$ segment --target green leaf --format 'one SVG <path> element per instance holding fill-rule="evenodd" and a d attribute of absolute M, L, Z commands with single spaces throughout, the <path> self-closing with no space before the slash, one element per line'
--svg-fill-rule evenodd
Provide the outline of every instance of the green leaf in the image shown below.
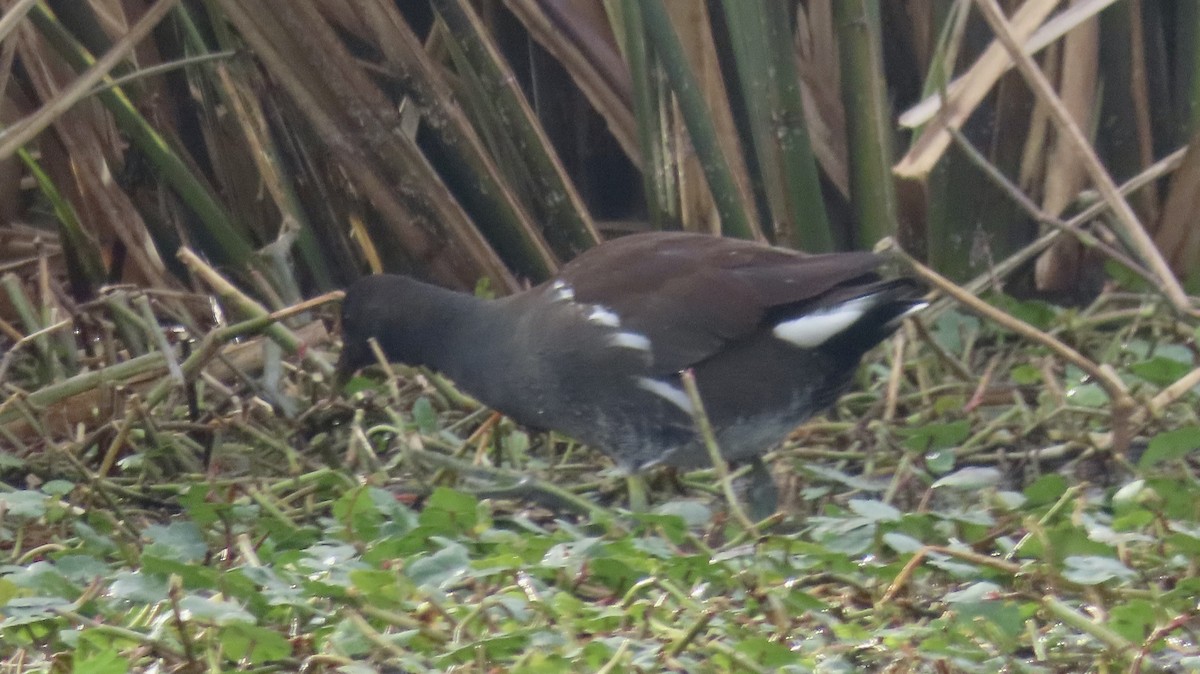
<path fill-rule="evenodd" d="M 1010 375 L 1014 382 L 1020 385 L 1032 385 L 1039 384 L 1043 381 L 1041 370 L 1032 365 L 1026 364 L 1022 364 L 1015 367 L 1011 370 Z"/>
<path fill-rule="evenodd" d="M 1088 382 L 1067 388 L 1065 392 L 1067 400 L 1070 404 L 1090 408 L 1098 408 L 1106 406 L 1109 402 L 1109 397 L 1102 387 L 1097 384 Z"/>
<path fill-rule="evenodd" d="M 192 522 L 174 522 L 165 526 L 159 525 L 152 525 L 146 528 L 144 534 L 152 543 L 145 548 L 145 553 L 180 562 L 199 562 L 204 560 L 209 550 L 198 526 Z"/>
<path fill-rule="evenodd" d="M 875 500 L 851 499 L 848 503 L 848 507 L 856 514 L 874 523 L 899 521 L 903 514 L 894 507 L 881 501 Z"/>
<path fill-rule="evenodd" d="M 129 660 L 111 647 L 100 651 L 86 655 L 76 655 L 73 661 L 72 674 L 124 674 L 129 671 Z"/>
<path fill-rule="evenodd" d="M 932 451 L 925 454 L 925 464 L 931 473 L 938 475 L 944 474 L 954 469 L 957 461 L 957 456 L 954 451 L 947 449 L 942 450 Z"/>
<path fill-rule="evenodd" d="M 1047 505 L 1055 502 L 1066 492 L 1068 485 L 1064 477 L 1055 473 L 1043 475 L 1035 481 L 1024 490 L 1024 494 L 1028 500 L 1028 505 L 1032 506 Z"/>
<path fill-rule="evenodd" d="M 1200 447 L 1200 426 L 1193 425 L 1159 433 L 1151 439 L 1146 450 L 1138 461 L 1139 468 L 1146 469 L 1164 461 L 1179 459 Z"/>
<path fill-rule="evenodd" d="M 431 402 L 427 396 L 421 396 L 414 403 L 412 409 L 412 414 L 413 420 L 418 430 L 425 435 L 435 435 L 439 429 L 439 426 L 437 414 L 433 407 Z"/>
<path fill-rule="evenodd" d="M 905 554 L 909 554 L 914 553 L 923 548 L 924 544 L 919 540 L 913 537 L 907 535 L 894 532 L 889 532 L 882 536 L 883 542 L 890 548 L 898 553 Z"/>
<path fill-rule="evenodd" d="M 88 555 L 70 554 L 57 558 L 54 563 L 59 572 L 72 581 L 80 583 L 87 583 L 96 578 L 101 578 L 107 576 L 109 571 L 107 564 L 95 557 Z"/>
<path fill-rule="evenodd" d="M 1143 599 L 1133 599 L 1110 608 L 1108 626 L 1131 642 L 1140 643 L 1144 641 L 1156 624 L 1155 609 L 1152 603 Z"/>
<path fill-rule="evenodd" d="M 1129 371 L 1151 383 L 1161 386 L 1170 385 L 1186 374 L 1192 369 L 1190 364 L 1159 355 L 1147 360 L 1129 365 Z"/>
<path fill-rule="evenodd" d="M 332 510 L 333 515 L 346 527 L 350 535 L 362 539 L 372 539 L 376 537 L 383 519 L 372 497 L 372 492 L 377 490 L 368 486 L 362 486 L 357 488 L 349 490 L 334 502 Z"/>
<path fill-rule="evenodd" d="M 8 471 L 11 470 L 23 470 L 26 465 L 25 461 L 5 451 L 0 451 L 0 470 Z"/>
<path fill-rule="evenodd" d="M 297 586 L 285 580 L 271 568 L 248 566 L 236 570 L 228 576 L 239 575 L 255 588 L 262 599 L 272 606 L 307 606 L 309 599 Z"/>
<path fill-rule="evenodd" d="M 179 606 L 185 620 L 196 620 L 226 625 L 236 622 L 252 623 L 254 618 L 240 606 L 234 603 L 214 598 L 198 596 L 193 594 L 180 599 Z"/>
<path fill-rule="evenodd" d="M 382 592 L 387 588 L 395 584 L 397 575 L 390 571 L 370 569 L 359 569 L 350 573 L 350 579 L 356 589 L 362 592 L 364 596 L 372 596 Z"/>
<path fill-rule="evenodd" d="M 126 572 L 119 573 L 117 577 L 111 584 L 108 591 L 112 597 L 136 604 L 153 604 L 167 600 L 169 588 L 167 581 L 164 577 L 138 572 Z"/>
<path fill-rule="evenodd" d="M 178 499 L 191 518 L 198 526 L 205 527 L 217 522 L 219 518 L 216 504 L 209 501 L 209 497 L 212 491 L 210 486 L 204 482 L 198 482 L 190 485 Z"/>
<path fill-rule="evenodd" d="M 35 519 L 43 516 L 46 511 L 46 507 L 49 497 L 45 494 L 35 491 L 0 492 L 0 510 L 7 516 L 29 519 Z"/>
<path fill-rule="evenodd" d="M 703 527 L 712 521 L 713 515 L 713 510 L 698 499 L 677 499 L 660 504 L 654 509 L 656 514 L 666 516 L 673 516 L 679 518 L 686 527 Z"/>
<path fill-rule="evenodd" d="M 407 575 L 416 586 L 439 587 L 464 575 L 470 562 L 466 547 L 448 540 L 441 540 L 445 547 L 429 556 L 417 560 L 408 565 L 405 570 Z"/>
<path fill-rule="evenodd" d="M 30 625 L 47 621 L 59 620 L 59 611 L 70 610 L 71 602 L 66 599 L 58 597 L 19 597 L 11 600 L 3 606 L 4 621 L 0 621 L 0 632 L 19 626 Z"/>
<path fill-rule="evenodd" d="M 994 583 L 984 581 L 970 584 L 960 590 L 947 593 L 943 598 L 949 604 L 970 603 L 977 603 L 991 601 L 993 597 L 997 596 L 1003 591 L 1002 587 Z"/>
<path fill-rule="evenodd" d="M 465 646 L 451 650 L 440 660 L 448 665 L 453 662 L 471 662 L 482 655 L 489 660 L 502 660 L 509 658 L 526 649 L 529 645 L 525 630 L 488 638 L 478 639 Z M 442 671 L 448 671 L 454 668 L 447 667 Z"/>
<path fill-rule="evenodd" d="M 989 294 L 986 299 L 995 306 L 1015 317 L 1033 326 L 1043 330 L 1047 330 L 1058 325 L 1060 310 L 1046 302 L 1038 300 L 1019 300 L 1008 295 L 998 294 Z"/>
<path fill-rule="evenodd" d="M 352 398 L 357 394 L 367 391 L 373 391 L 381 388 L 379 383 L 370 377 L 361 374 L 353 376 L 347 381 L 343 387 L 343 392 L 348 398 Z"/>
<path fill-rule="evenodd" d="M 1025 629 L 1025 621 L 1020 612 L 1019 606 L 1012 602 L 1002 601 L 961 602 L 954 606 L 958 620 L 970 622 L 982 621 L 984 625 L 999 631 L 995 634 L 990 630 L 983 630 L 982 635 L 989 637 L 989 641 L 995 641 L 999 637 L 1003 637 L 1005 641 L 1014 639 L 1023 633 Z"/>
<path fill-rule="evenodd" d="M 62 497 L 70 493 L 75 488 L 76 484 L 65 480 L 51 480 L 40 486 L 41 491 L 46 494 L 56 497 Z"/>
<path fill-rule="evenodd" d="M 39 594 L 72 599 L 80 594 L 81 588 L 72 583 L 56 568 L 47 561 L 37 561 L 25 567 L 12 567 L 16 570 L 7 574 L 7 579 L 21 588 L 35 592 Z"/>
<path fill-rule="evenodd" d="M 330 632 L 327 638 L 329 644 L 338 654 L 350 657 L 362 657 L 371 652 L 372 643 L 363 632 L 350 621 L 342 619 L 337 621 L 335 628 Z"/>
<path fill-rule="evenodd" d="M 1114 558 L 1098 556 L 1069 556 L 1064 561 L 1065 567 L 1062 572 L 1063 578 L 1082 585 L 1097 585 L 1112 580 L 1130 580 L 1136 577 L 1136 573 Z"/>
<path fill-rule="evenodd" d="M 254 625 L 242 623 L 234 623 L 226 626 L 220 631 L 220 642 L 227 656 L 234 660 L 246 662 L 253 665 L 259 665 L 289 657 L 292 652 L 291 645 L 288 639 L 278 632 Z"/>
<path fill-rule="evenodd" d="M 214 589 L 224 572 L 214 567 L 198 563 L 187 563 L 149 553 L 149 545 L 141 558 L 142 571 L 151 574 L 155 574 L 165 577 L 173 574 L 179 576 L 183 582 L 184 586 L 190 589 Z M 164 546 L 158 545 L 160 549 Z"/>
<path fill-rule="evenodd" d="M 966 420 L 958 420 L 953 422 L 943 423 L 931 423 L 915 429 L 905 429 L 900 432 L 907 437 L 903 445 L 911 451 L 923 453 L 933 450 L 946 449 L 956 447 L 970 435 L 970 422 Z"/>
<path fill-rule="evenodd" d="M 994 487 L 999 484 L 1003 477 L 999 470 L 989 467 L 967 467 L 942 477 L 933 483 L 932 487 L 951 487 L 963 490 L 976 490 L 988 487 Z"/>
<path fill-rule="evenodd" d="M 981 323 L 979 319 L 974 316 L 962 313 L 956 309 L 944 312 L 935 322 L 932 329 L 935 341 L 946 350 L 951 353 L 959 353 L 963 350 L 964 339 L 968 334 L 976 332 L 980 329 Z"/>
<path fill-rule="evenodd" d="M 479 522 L 479 503 L 473 496 L 443 487 L 437 487 L 429 498 L 418 519 L 421 526 L 430 528 L 433 532 L 450 536 L 473 531 Z"/>
<path fill-rule="evenodd" d="M 754 662 L 764 667 L 771 668 L 779 668 L 799 661 L 799 655 L 784 645 L 759 636 L 754 636 L 739 642 L 735 648 L 738 652 L 748 657 Z"/>

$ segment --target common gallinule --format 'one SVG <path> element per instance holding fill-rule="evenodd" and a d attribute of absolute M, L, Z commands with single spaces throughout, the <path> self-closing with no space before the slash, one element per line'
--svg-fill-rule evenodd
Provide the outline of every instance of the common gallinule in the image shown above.
<path fill-rule="evenodd" d="M 923 306 L 918 284 L 907 278 L 882 279 L 876 271 L 883 258 L 862 252 L 809 255 L 752 242 L 688 233 L 645 233 L 622 237 L 592 248 L 565 265 L 551 281 L 502 299 L 486 300 L 394 275 L 367 276 L 348 287 L 342 308 L 343 348 L 337 370 L 344 375 L 375 361 L 367 341 L 374 336 L 389 360 L 430 367 L 448 376 L 483 403 L 530 427 L 555 430 L 605 452 L 624 468 L 635 472 L 660 463 L 686 467 L 706 465 L 710 460 L 695 430 L 692 405 L 681 384 L 680 371 L 691 368 L 722 453 L 730 461 L 757 459 L 808 417 L 831 404 L 850 382 L 861 355 L 896 330 L 901 318 Z"/>

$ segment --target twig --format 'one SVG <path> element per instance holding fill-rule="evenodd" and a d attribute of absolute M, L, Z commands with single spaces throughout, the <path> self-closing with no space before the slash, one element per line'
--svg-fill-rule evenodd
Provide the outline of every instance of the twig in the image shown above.
<path fill-rule="evenodd" d="M 1200 310 L 1196 309 L 1165 260 L 1091 147 L 1084 135 L 1054 91 L 1053 86 L 1029 56 L 1025 54 L 1012 33 L 1008 20 L 995 0 L 976 0 L 977 5 L 999 40 L 1008 51 L 1016 66 L 1040 101 L 1047 105 L 1061 138 L 1072 145 L 1096 187 L 1111 209 L 1127 238 L 1157 278 L 1165 295 L 1176 309 L 1191 316 L 1200 316 Z"/>
<path fill-rule="evenodd" d="M 1051 617 L 1056 619 L 1087 634 L 1106 646 L 1124 655 L 1131 655 L 1137 651 L 1137 646 L 1113 630 L 1102 624 L 1095 622 L 1085 614 L 1071 607 L 1053 595 L 1048 595 L 1042 598 L 1042 606 Z"/>
<path fill-rule="evenodd" d="M 319 305 L 339 299 L 344 295 L 341 291 L 335 291 L 280 310 L 268 313 L 210 332 L 202 340 L 200 346 L 181 366 L 186 379 L 190 379 L 210 360 L 218 355 L 222 345 L 237 338 L 260 332 L 264 332 L 291 353 L 301 353 L 305 351 L 304 344 L 292 331 L 284 329 L 278 322 L 290 316 L 306 312 Z M 152 408 L 162 401 L 175 383 L 172 379 L 163 379 L 146 397 L 148 407 Z M 327 374 L 333 374 L 333 367 L 321 358 L 309 352 L 304 356 L 307 361 L 323 363 L 321 370 Z"/>
<path fill-rule="evenodd" d="M 1096 248 L 1112 259 L 1136 274 L 1152 286 L 1158 285 L 1158 279 L 1142 266 L 1117 249 L 1081 228 L 1083 223 L 1073 218 L 1070 223 L 1054 216 L 1040 208 L 1014 184 L 977 149 L 957 128 L 949 127 L 951 136 L 967 158 L 974 164 L 1033 219 L 1075 237 L 1083 246 Z"/>
<path fill-rule="evenodd" d="M 1098 365 L 1055 337 L 988 304 L 929 268 L 921 264 L 897 247 L 898 253 L 908 261 L 915 274 L 934 287 L 957 301 L 969 310 L 1029 340 L 1043 345 L 1065 360 L 1075 365 L 1097 381 L 1111 401 L 1112 450 L 1123 455 L 1131 440 L 1133 428 L 1142 414 L 1136 401 L 1130 396 L 1124 383 L 1109 364 Z"/>
<path fill-rule="evenodd" d="M 906 342 L 906 334 L 902 332 L 896 335 L 892 344 L 893 348 L 891 369 L 886 388 L 884 411 L 882 417 L 884 421 L 891 422 L 895 417 L 897 409 L 897 400 L 899 393 L 899 383 L 903 375 L 904 357 Z"/>
<path fill-rule="evenodd" d="M 1055 229 L 1048 232 L 1004 260 L 994 265 L 984 273 L 964 284 L 964 288 L 973 293 L 977 293 L 998 277 L 1004 277 L 1016 270 L 1050 246 L 1068 230 L 1074 230 L 1105 212 L 1109 206 L 1108 201 L 1098 200 L 1078 214 L 1064 222 L 1065 229 Z M 1181 147 L 1120 185 L 1120 190 L 1123 195 L 1131 194 L 1180 167 L 1189 147 Z M 930 307 L 922 311 L 922 316 L 926 321 L 930 321 L 942 312 L 951 302 L 948 297 L 934 301 Z"/>
<path fill-rule="evenodd" d="M 490 488 L 483 492 L 478 491 L 474 493 L 496 498 L 527 498 L 532 493 L 540 492 L 558 500 L 579 512 L 584 513 L 595 522 L 611 522 L 617 519 L 612 512 L 588 500 L 550 483 L 507 470 L 480 465 L 476 465 L 435 452 L 416 448 L 409 448 L 405 450 L 413 458 L 456 471 L 461 475 L 467 475 L 489 479 L 506 481 L 510 484 Z"/>
<path fill-rule="evenodd" d="M 1200 384 L 1200 367 L 1193 370 L 1165 388 L 1151 399 L 1146 406 L 1149 414 L 1156 416 L 1168 405 L 1174 402 Z"/>
<path fill-rule="evenodd" d="M 176 255 L 184 265 L 214 291 L 236 314 L 251 319 L 244 324 L 256 325 L 289 353 L 297 355 L 328 377 L 334 373 L 333 366 L 315 353 L 306 349 L 306 345 L 293 332 L 277 322 L 289 316 L 306 311 L 321 304 L 341 298 L 343 293 L 335 291 L 274 312 L 269 312 L 260 304 L 242 292 L 188 248 L 181 248 Z"/>
<path fill-rule="evenodd" d="M 760 534 L 755 524 L 746 513 L 732 486 L 732 478 L 728 466 L 720 452 L 710 420 L 704 408 L 693 372 L 689 368 L 681 373 L 682 382 L 693 408 L 693 416 L 700 436 L 708 452 L 711 463 L 720 483 L 724 497 L 733 516 L 745 530 L 756 537 Z"/>

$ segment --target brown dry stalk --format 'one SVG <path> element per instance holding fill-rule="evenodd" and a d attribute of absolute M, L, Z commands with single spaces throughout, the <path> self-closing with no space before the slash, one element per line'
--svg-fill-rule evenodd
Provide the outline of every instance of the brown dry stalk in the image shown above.
<path fill-rule="evenodd" d="M 949 84 L 932 105 L 925 103 L 925 109 L 938 113 L 912 145 L 908 153 L 892 168 L 896 174 L 903 177 L 923 177 L 930 172 L 952 140 L 947 128 L 960 127 L 968 119 L 998 80 L 1011 66 L 1003 51 L 994 42 L 968 69 L 966 73 Z M 1054 0 L 1028 0 L 1013 14 L 1014 29 L 1023 41 L 1040 25 L 1058 3 Z M 901 124 L 910 125 L 917 116 L 911 111 L 901 117 Z"/>
<path fill-rule="evenodd" d="M 1041 344 L 1065 360 L 1077 366 L 1096 381 L 1105 391 L 1111 401 L 1113 437 L 1113 449 L 1119 453 L 1123 452 L 1130 438 L 1132 416 L 1138 409 L 1138 404 L 1129 394 L 1124 383 L 1108 364 L 1097 364 L 1055 337 L 988 304 L 964 288 L 952 282 L 897 248 L 898 253 L 908 262 L 916 275 L 972 312 L 1031 341 Z"/>
<path fill-rule="evenodd" d="M 1078 154 L 1093 183 L 1111 209 L 1128 240 L 1158 279 L 1165 295 L 1176 309 L 1191 316 L 1200 316 L 1200 311 L 1193 307 L 1191 301 L 1150 237 L 1089 144 L 1087 139 L 1055 92 L 1053 87 L 1032 58 L 1025 54 L 1006 17 L 995 0 L 976 0 L 977 5 L 1000 41 L 1005 47 L 1036 97 L 1047 106 L 1061 139 L 1071 145 Z"/>
<path fill-rule="evenodd" d="M 273 313 L 245 294 L 188 248 L 181 248 L 176 255 L 191 272 L 212 289 L 237 316 L 267 322 L 264 332 L 288 352 L 299 356 L 327 377 L 333 375 L 333 366 L 321 357 L 306 349 L 304 343 L 290 330 L 276 321 L 282 318 L 339 298 L 331 293 Z"/>
<path fill-rule="evenodd" d="M 57 119 L 65 111 L 90 94 L 92 89 L 150 33 L 174 6 L 179 0 L 159 0 L 122 36 L 104 56 L 98 60 L 55 98 L 48 102 L 37 112 L 13 125 L 8 132 L 0 135 L 0 159 L 9 157 Z"/>

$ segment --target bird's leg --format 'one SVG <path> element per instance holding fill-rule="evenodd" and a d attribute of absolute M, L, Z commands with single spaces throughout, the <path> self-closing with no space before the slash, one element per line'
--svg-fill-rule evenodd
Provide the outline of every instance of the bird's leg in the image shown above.
<path fill-rule="evenodd" d="M 745 494 L 750 516 L 755 522 L 761 522 L 775 513 L 778 506 L 778 490 L 773 477 L 765 463 L 760 457 L 753 457 L 750 461 L 750 471 L 746 477 L 747 481 Z"/>

